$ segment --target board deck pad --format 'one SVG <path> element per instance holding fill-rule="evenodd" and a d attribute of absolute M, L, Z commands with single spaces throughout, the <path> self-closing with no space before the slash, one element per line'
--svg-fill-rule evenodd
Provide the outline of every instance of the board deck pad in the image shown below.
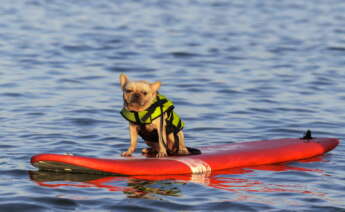
<path fill-rule="evenodd" d="M 262 165 L 286 162 L 309 158 L 323 154 L 332 150 L 339 144 L 339 140 L 335 138 L 315 138 L 311 139 L 289 138 L 284 139 L 279 139 L 234 143 L 211 146 L 200 147 L 202 154 L 196 155 L 167 157 L 163 158 L 148 158 L 139 155 L 133 157 L 113 159 L 88 157 L 84 156 L 57 154 L 39 154 L 32 157 L 31 160 L 32 165 L 42 170 L 78 173 L 103 174 L 130 175 L 165 175 L 188 174 L 197 174 L 206 173 L 218 170 L 241 167 Z"/>

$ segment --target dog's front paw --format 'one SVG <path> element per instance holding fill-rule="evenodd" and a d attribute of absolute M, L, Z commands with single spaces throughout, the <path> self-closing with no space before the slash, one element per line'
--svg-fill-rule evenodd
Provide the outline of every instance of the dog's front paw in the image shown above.
<path fill-rule="evenodd" d="M 120 155 L 123 157 L 127 157 L 131 156 L 132 152 L 131 151 L 128 151 L 124 152 Z"/>
<path fill-rule="evenodd" d="M 178 152 L 179 155 L 187 155 L 191 153 L 186 149 L 188 148 L 183 148 L 185 149 L 180 149 Z"/>
<path fill-rule="evenodd" d="M 166 151 L 160 151 L 162 152 L 158 152 L 156 156 L 158 158 L 167 157 L 168 156 Z"/>

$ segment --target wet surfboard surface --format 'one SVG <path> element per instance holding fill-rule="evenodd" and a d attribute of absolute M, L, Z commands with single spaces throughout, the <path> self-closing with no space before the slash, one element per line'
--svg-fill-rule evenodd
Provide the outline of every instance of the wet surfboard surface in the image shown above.
<path fill-rule="evenodd" d="M 310 139 L 288 138 L 279 139 L 234 143 L 211 146 L 199 147 L 203 154 L 195 155 L 166 157 L 164 158 L 148 158 L 140 155 L 126 158 L 111 159 L 107 158 L 99 158 L 83 156 L 58 154 L 42 154 L 34 155 L 31 159 L 31 164 L 41 170 L 57 171 L 62 172 L 89 173 L 128 175 L 160 175 L 193 174 L 203 173 L 232 168 L 270 164 L 286 162 L 309 158 L 323 154 L 332 150 L 339 144 L 339 140 L 335 138 L 316 138 Z"/>

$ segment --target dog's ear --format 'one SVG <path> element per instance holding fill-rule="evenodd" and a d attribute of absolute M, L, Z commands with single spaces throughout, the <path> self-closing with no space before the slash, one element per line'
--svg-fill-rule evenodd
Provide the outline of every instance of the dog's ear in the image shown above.
<path fill-rule="evenodd" d="M 161 82 L 160 81 L 156 81 L 156 82 L 150 84 L 150 86 L 153 92 L 157 92 L 159 89 L 161 85 Z"/>
<path fill-rule="evenodd" d="M 120 85 L 123 90 L 125 86 L 129 80 L 128 79 L 127 75 L 126 75 L 122 73 L 121 73 L 119 77 Z"/>

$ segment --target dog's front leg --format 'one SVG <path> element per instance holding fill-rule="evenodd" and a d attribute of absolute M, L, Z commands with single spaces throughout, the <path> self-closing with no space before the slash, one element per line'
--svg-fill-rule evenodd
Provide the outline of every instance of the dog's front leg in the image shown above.
<path fill-rule="evenodd" d="M 179 144 L 178 142 L 179 147 L 178 154 L 181 155 L 188 155 L 189 153 L 189 152 L 185 145 L 184 135 L 182 130 L 180 131 L 179 131 L 177 135 L 178 136 L 178 140 Z M 176 140 L 175 142 L 177 142 Z"/>
<path fill-rule="evenodd" d="M 129 125 L 130 141 L 130 145 L 127 151 L 122 153 L 121 156 L 128 157 L 126 156 L 131 156 L 131 154 L 135 151 L 137 144 L 138 139 L 138 135 L 137 126 L 134 124 L 130 123 Z"/>
<path fill-rule="evenodd" d="M 155 119 L 152 123 L 156 126 L 158 134 L 158 138 L 159 146 L 158 154 L 155 156 L 159 158 L 162 157 L 166 157 L 167 155 L 167 151 L 166 146 L 167 148 L 167 143 L 166 126 L 165 121 L 161 122 L 162 117 Z"/>

